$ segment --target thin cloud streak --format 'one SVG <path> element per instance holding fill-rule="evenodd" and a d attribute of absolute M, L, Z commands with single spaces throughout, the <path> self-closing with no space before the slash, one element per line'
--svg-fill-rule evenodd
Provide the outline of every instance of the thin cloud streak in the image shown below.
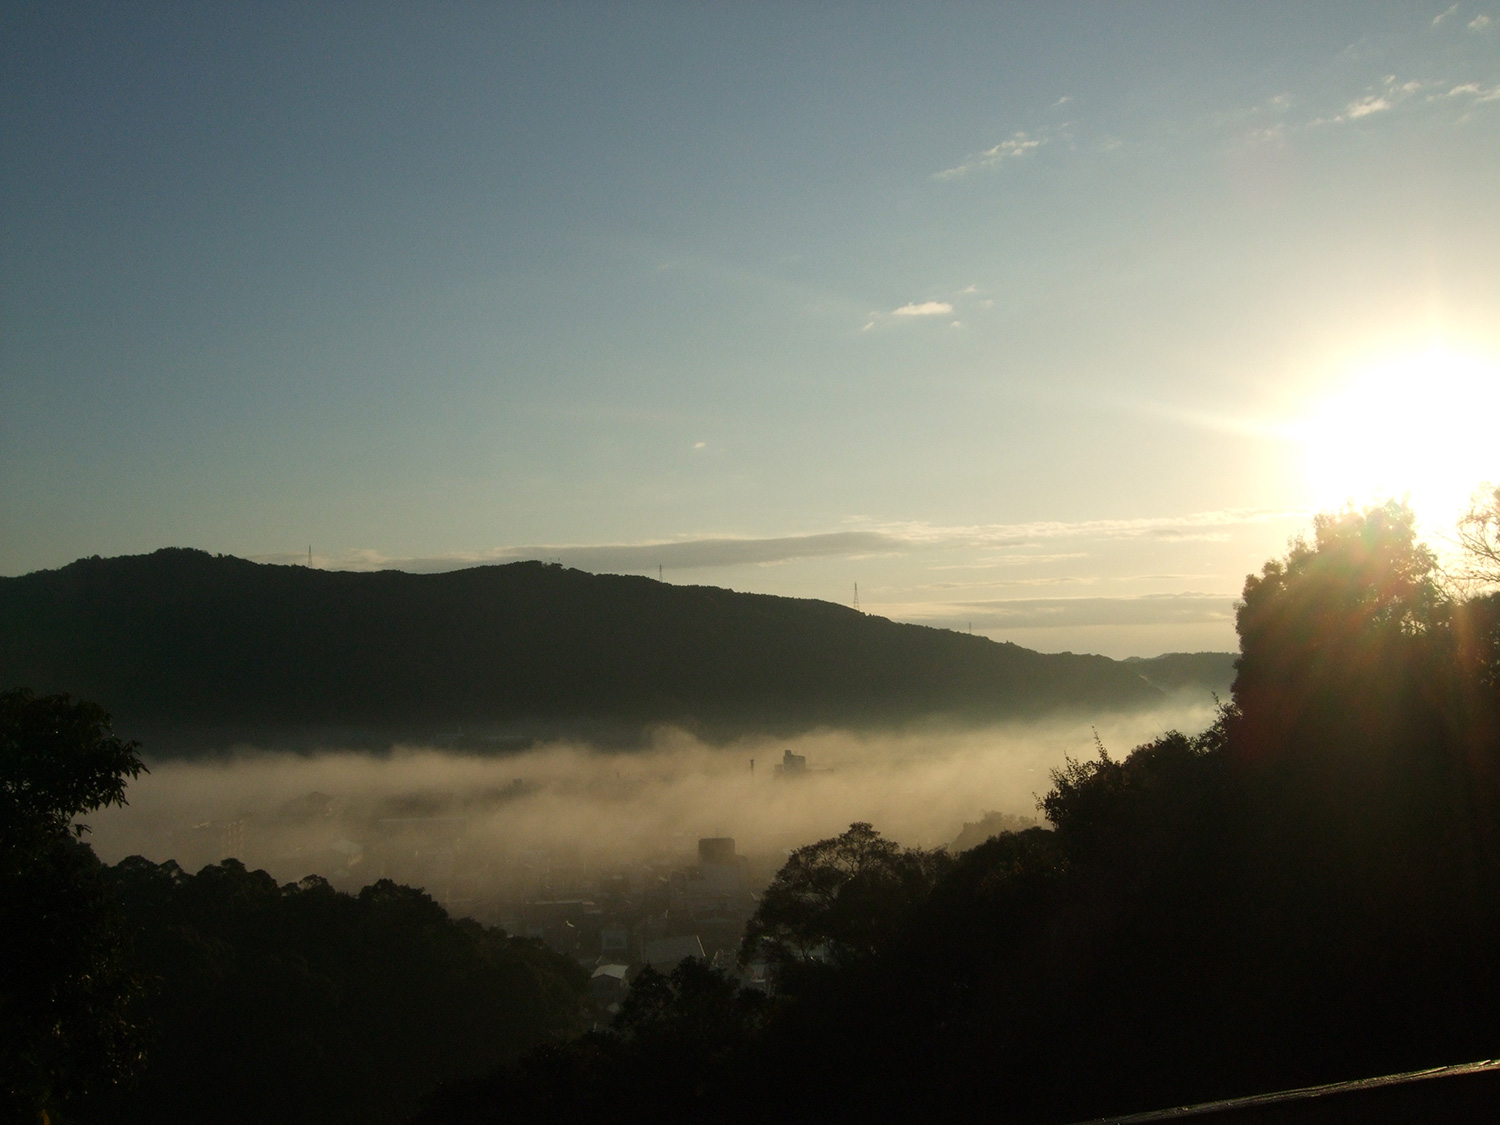
<path fill-rule="evenodd" d="M 1232 595 L 1191 592 L 1132 596 L 1005 599 L 902 605 L 902 617 L 926 618 L 962 616 L 984 629 L 1173 625 L 1217 623 L 1233 621 L 1236 598 Z"/>
<path fill-rule="evenodd" d="M 1305 128 L 1311 129 L 1323 126 L 1349 124 L 1403 108 L 1445 102 L 1451 99 L 1470 99 L 1472 104 L 1481 104 L 1500 100 L 1500 82 L 1488 86 L 1476 81 L 1461 82 L 1441 89 L 1446 84 L 1433 80 L 1410 80 L 1399 83 L 1394 75 L 1386 76 L 1381 90 L 1373 90 L 1348 102 L 1341 113 L 1309 120 Z M 1423 97 L 1415 96 L 1427 91 Z"/>
<path fill-rule="evenodd" d="M 891 315 L 901 317 L 921 317 L 947 315 L 953 313 L 953 305 L 947 302 L 929 301 L 921 303 L 909 303 L 893 310 Z"/>
<path fill-rule="evenodd" d="M 997 167 L 1008 161 L 1018 160 L 1046 143 L 1046 137 L 1033 137 L 1025 131 L 1018 131 L 1009 138 L 990 148 L 968 156 L 958 165 L 933 174 L 933 180 L 950 180 L 960 178 L 975 170 Z"/>
<path fill-rule="evenodd" d="M 420 573 L 448 571 L 469 567 L 528 561 L 546 561 L 595 572 L 647 572 L 660 566 L 670 569 L 692 569 L 777 563 L 797 559 L 830 556 L 852 557 L 894 553 L 907 549 L 908 545 L 877 531 L 844 531 L 811 535 L 762 538 L 716 537 L 634 544 L 550 545 L 494 548 L 490 550 L 421 557 L 386 556 L 374 551 L 358 551 L 330 557 L 314 556 L 315 567 L 355 571 L 396 569 Z M 305 555 L 278 554 L 253 557 L 252 561 L 285 564 L 306 563 Z"/>
<path fill-rule="evenodd" d="M 1446 98 L 1469 97 L 1476 103 L 1484 103 L 1500 100 L 1500 83 L 1487 87 L 1482 86 L 1477 83 L 1471 82 L 1458 85 L 1452 88 L 1445 94 L 1436 96 Z"/>
<path fill-rule="evenodd" d="M 998 525 L 942 526 L 913 521 L 900 523 L 872 523 L 872 529 L 912 545 L 956 545 L 1023 546 L 1038 540 L 1065 538 L 1110 539 L 1149 536 L 1167 538 L 1238 526 L 1288 520 L 1306 520 L 1308 512 L 1281 509 L 1227 509 L 1188 514 L 1184 516 L 1097 520 L 1072 522 L 1051 521 Z"/>
<path fill-rule="evenodd" d="M 1042 521 L 1018 524 L 947 526 L 914 521 L 883 522 L 861 519 L 848 521 L 862 526 L 820 534 L 768 537 L 708 537 L 626 544 L 505 546 L 486 550 L 427 556 L 391 556 L 370 549 L 313 557 L 312 566 L 323 569 L 363 571 L 395 569 L 426 573 L 531 560 L 548 561 L 595 572 L 648 572 L 660 567 L 681 570 L 769 564 L 816 557 L 866 557 L 935 549 L 973 547 L 1025 547 L 1043 540 L 1149 538 L 1176 540 L 1220 539 L 1228 527 L 1306 520 L 1308 512 L 1276 509 L 1229 509 L 1176 516 L 1070 522 Z M 984 566 L 1077 558 L 1079 553 L 1055 553 L 1038 556 L 1006 556 L 982 561 Z M 251 561 L 287 565 L 307 564 L 308 556 L 302 552 L 249 555 Z"/>

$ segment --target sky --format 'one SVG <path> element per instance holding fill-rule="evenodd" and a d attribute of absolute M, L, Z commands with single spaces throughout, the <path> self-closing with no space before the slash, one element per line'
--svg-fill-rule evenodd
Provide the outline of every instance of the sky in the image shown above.
<path fill-rule="evenodd" d="M 1326 507 L 1408 494 L 1434 536 L 1500 458 L 1500 4 L 453 4 L 33 4 L 11 0 L 0 22 L 0 575 L 173 546 L 333 568 L 443 569 L 518 558 L 847 603 L 897 619 L 962 629 L 1039 648 L 1125 655 L 1236 647 L 1232 605 L 1245 580 Z"/>

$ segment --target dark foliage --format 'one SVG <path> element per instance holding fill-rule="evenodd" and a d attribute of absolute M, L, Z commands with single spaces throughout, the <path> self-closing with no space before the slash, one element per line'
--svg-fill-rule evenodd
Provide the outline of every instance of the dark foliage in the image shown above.
<path fill-rule="evenodd" d="M 346 741 L 489 724 L 584 720 L 633 726 L 666 721 L 688 723 L 709 734 L 754 728 L 790 731 L 823 723 L 874 725 L 938 714 L 978 719 L 1035 714 L 1063 707 L 1122 708 L 1153 705 L 1162 695 L 1133 667 L 1098 656 L 1049 655 L 945 630 L 900 624 L 828 603 L 665 584 L 644 578 L 594 575 L 537 563 L 481 567 L 444 574 L 344 573 L 265 565 L 176 548 L 146 556 L 82 560 L 58 570 L 0 579 L 0 681 L 60 685 L 106 702 L 134 728 L 150 733 L 154 753 L 303 726 L 335 726 Z"/>
<path fill-rule="evenodd" d="M 726 1019 L 728 1056 L 690 1070 L 682 1038 L 652 1038 L 619 1026 L 465 1088 L 462 1103 L 437 1101 L 424 1121 L 632 1118 L 739 1121 L 937 1120 L 975 1114 L 1022 1123 L 1071 1121 L 1500 1055 L 1500 688 L 1500 610 L 1494 597 L 1447 602 L 1404 508 L 1392 506 L 1320 518 L 1315 537 L 1249 580 L 1239 618 L 1243 649 L 1233 696 L 1212 728 L 1196 738 L 1170 732 L 1122 758 L 1067 762 L 1042 805 L 1054 829 L 1002 834 L 952 858 L 899 848 L 864 825 L 796 852 L 768 891 L 747 935 L 749 955 L 769 957 L 776 989 L 752 1019 Z M 698 1028 L 687 992 L 647 977 L 630 1001 L 656 1027 Z"/>
<path fill-rule="evenodd" d="M 421 1094 L 438 1084 L 482 1073 L 540 1043 L 579 1032 L 588 977 L 576 964 L 529 940 L 513 938 L 469 920 L 456 921 L 422 891 L 383 880 L 351 897 L 315 877 L 283 886 L 231 859 L 189 876 L 171 862 L 157 865 L 135 856 L 108 870 L 108 884 L 127 922 L 137 960 L 151 985 L 144 1013 L 153 1034 L 137 1082 L 87 1105 L 85 1119 L 116 1122 L 159 1121 L 373 1123 L 404 1120 Z"/>
<path fill-rule="evenodd" d="M 741 955 L 743 963 L 762 957 L 783 975 L 818 964 L 841 966 L 875 957 L 901 925 L 909 911 L 924 899 L 948 863 L 945 853 L 905 849 L 881 837 L 868 823 L 855 823 L 843 835 L 796 849 L 766 890 L 746 932 Z"/>
<path fill-rule="evenodd" d="M 62 696 L 37 696 L 25 688 L 0 692 L 0 1116 L 7 1120 L 36 1120 L 44 1113 L 56 1114 L 91 1092 L 128 1078 L 137 1059 L 139 1040 L 132 1004 L 140 987 L 128 961 L 118 914 L 112 907 L 97 858 L 80 839 L 87 827 L 72 822 L 78 815 L 123 802 L 125 782 L 143 769 L 134 745 L 112 735 L 109 716 L 99 707 Z"/>
<path fill-rule="evenodd" d="M 18 688 L 0 693 L 0 831 L 65 833 L 76 816 L 109 805 L 123 805 L 125 785 L 143 770 L 137 744 L 113 736 L 110 716 L 96 704 L 73 700 L 66 695 L 38 697 L 28 689 Z M 73 825 L 74 834 L 81 836 L 88 830 L 85 825 Z"/>
<path fill-rule="evenodd" d="M 480 1081 L 453 1084 L 431 1096 L 418 1119 L 431 1125 L 480 1125 L 521 1120 L 566 1122 L 612 1118 L 636 1120 L 713 1121 L 725 1118 L 725 1105 L 749 1105 L 764 1078 L 751 1061 L 766 1004 L 763 994 L 740 988 L 725 974 L 692 957 L 679 964 L 669 976 L 644 968 L 608 1032 L 593 1032 L 570 1044 L 542 1049 Z"/>

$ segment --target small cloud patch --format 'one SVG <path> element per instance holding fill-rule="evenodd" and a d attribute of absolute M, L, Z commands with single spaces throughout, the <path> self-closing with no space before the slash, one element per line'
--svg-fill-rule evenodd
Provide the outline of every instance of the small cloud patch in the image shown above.
<path fill-rule="evenodd" d="M 1008 139 L 984 151 L 967 156 L 959 165 L 935 173 L 933 178 L 943 180 L 960 178 L 973 170 L 997 167 L 1006 162 L 1019 159 L 1045 143 L 1045 138 L 1032 136 L 1024 131 L 1018 131 Z"/>
<path fill-rule="evenodd" d="M 1454 87 L 1445 94 L 1440 96 L 1446 98 L 1459 98 L 1468 97 L 1479 103 L 1500 101 L 1500 83 L 1485 88 L 1477 83 L 1465 83 Z"/>
<path fill-rule="evenodd" d="M 951 315 L 954 311 L 951 302 L 928 301 L 921 303 L 910 303 L 892 310 L 892 315 L 903 317 L 922 317 Z"/>

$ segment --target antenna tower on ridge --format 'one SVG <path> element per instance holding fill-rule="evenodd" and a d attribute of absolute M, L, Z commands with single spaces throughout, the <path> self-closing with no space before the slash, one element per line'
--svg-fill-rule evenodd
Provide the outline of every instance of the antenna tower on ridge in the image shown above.
<path fill-rule="evenodd" d="M 854 584 L 854 589 L 853 608 L 856 612 L 860 612 L 860 601 L 857 580 Z"/>

